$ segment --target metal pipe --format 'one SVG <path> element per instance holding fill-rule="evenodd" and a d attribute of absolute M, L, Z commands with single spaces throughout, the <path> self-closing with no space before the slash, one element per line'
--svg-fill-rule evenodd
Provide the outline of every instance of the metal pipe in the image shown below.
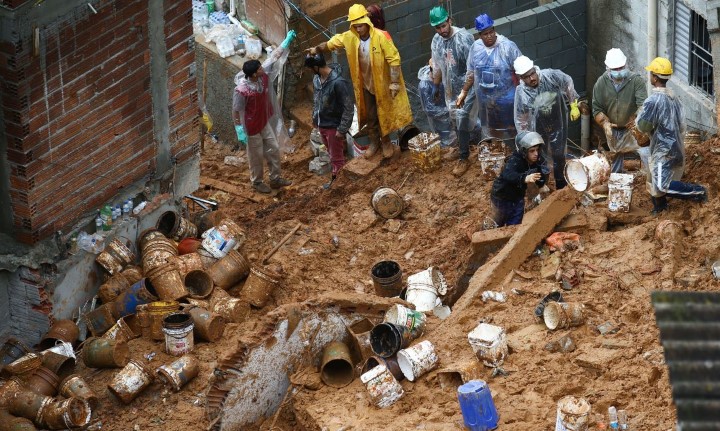
<path fill-rule="evenodd" d="M 658 9 L 657 10 L 658 0 L 648 0 L 648 26 L 647 30 L 648 32 L 647 63 L 651 62 L 657 55 L 657 31 Z M 648 94 L 650 94 L 652 87 L 648 79 L 647 85 L 648 89 Z"/>

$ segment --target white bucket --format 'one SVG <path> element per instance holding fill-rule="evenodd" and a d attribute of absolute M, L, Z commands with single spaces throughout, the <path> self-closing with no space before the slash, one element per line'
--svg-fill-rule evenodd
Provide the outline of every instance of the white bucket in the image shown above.
<path fill-rule="evenodd" d="M 360 380 L 365 385 L 373 404 L 380 408 L 385 408 L 390 406 L 400 399 L 404 394 L 402 387 L 391 373 L 386 366 L 381 364 L 361 375 Z"/>
<path fill-rule="evenodd" d="M 597 152 L 591 155 L 578 159 L 568 160 L 565 167 L 565 178 L 568 184 L 574 189 L 581 192 L 587 190 L 604 183 L 608 180 L 610 173 L 610 166 L 609 162 L 605 156 Z"/>
<path fill-rule="evenodd" d="M 632 196 L 633 174 L 611 173 L 608 185 L 608 209 L 613 212 L 629 212 Z"/>
<path fill-rule="evenodd" d="M 557 406 L 557 416 L 556 420 L 555 431 L 587 431 L 590 419 L 590 415 L 591 405 L 583 398 L 577 398 L 573 396 L 566 396 L 559 400 Z"/>
<path fill-rule="evenodd" d="M 479 159 L 483 176 L 496 177 L 500 175 L 504 166 L 505 160 L 505 154 L 479 153 Z"/>
<path fill-rule="evenodd" d="M 507 337 L 503 328 L 493 325 L 485 323 L 481 323 L 468 334 L 468 340 L 478 359 L 485 365 L 489 367 L 497 367 L 501 365 L 508 354 Z"/>
<path fill-rule="evenodd" d="M 414 381 L 421 376 L 433 369 L 438 365 L 439 359 L 431 342 L 426 340 L 411 347 L 399 351 L 397 355 L 398 364 L 404 376 L 410 381 Z"/>
<path fill-rule="evenodd" d="M 423 333 L 426 321 L 426 317 L 424 313 L 410 309 L 404 306 L 397 304 L 387 310 L 384 316 L 384 322 L 387 322 L 406 327 L 410 331 L 414 338 L 419 337 Z"/>
<path fill-rule="evenodd" d="M 165 339 L 166 353 L 175 356 L 181 356 L 192 351 L 194 347 L 194 334 L 193 336 L 194 324 L 190 313 L 178 312 L 166 315 L 163 320 L 163 328 L 162 330 L 165 335 Z M 178 316 L 185 317 L 186 314 L 188 318 L 182 323 L 170 323 L 174 316 Z"/>
<path fill-rule="evenodd" d="M 202 235 L 203 240 L 201 244 L 204 249 L 211 253 L 217 259 L 223 258 L 229 251 L 239 248 L 239 244 L 237 236 L 243 236 L 240 234 L 233 231 L 234 226 L 229 226 L 225 224 L 220 224 L 220 225 L 212 228 L 204 232 Z"/>
<path fill-rule="evenodd" d="M 438 295 L 444 295 L 447 291 L 447 283 L 442 273 L 433 267 L 430 267 L 426 270 L 409 276 L 407 282 L 406 300 L 414 305 L 417 311 L 425 312 L 433 310 L 439 302 Z"/>
<path fill-rule="evenodd" d="M 45 350 L 43 353 L 47 351 L 52 352 L 74 359 L 76 358 L 72 344 L 67 342 L 58 340 L 55 346 L 51 348 Z"/>

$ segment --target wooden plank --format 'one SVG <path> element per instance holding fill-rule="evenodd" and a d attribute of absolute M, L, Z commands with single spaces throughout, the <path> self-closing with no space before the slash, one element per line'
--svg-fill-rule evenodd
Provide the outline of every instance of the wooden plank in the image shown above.
<path fill-rule="evenodd" d="M 256 203 L 261 202 L 247 195 L 241 187 L 218 180 L 204 176 L 200 176 L 200 182 L 201 186 L 206 185 L 225 192 L 230 193 L 234 195 L 242 197 L 250 201 Z"/>

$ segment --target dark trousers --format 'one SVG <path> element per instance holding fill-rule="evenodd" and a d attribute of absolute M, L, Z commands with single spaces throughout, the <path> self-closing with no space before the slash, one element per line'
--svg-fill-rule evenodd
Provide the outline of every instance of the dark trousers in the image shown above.
<path fill-rule="evenodd" d="M 524 198 L 516 201 L 509 201 L 491 197 L 491 199 L 494 209 L 494 219 L 498 226 L 498 227 L 521 224 L 524 214 L 524 207 L 525 205 Z"/>

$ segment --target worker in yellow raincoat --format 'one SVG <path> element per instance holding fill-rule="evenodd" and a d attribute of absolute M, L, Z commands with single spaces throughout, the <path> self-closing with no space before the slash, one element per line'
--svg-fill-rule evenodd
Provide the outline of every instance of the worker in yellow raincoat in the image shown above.
<path fill-rule="evenodd" d="M 342 48 L 346 50 L 357 105 L 359 125 L 367 128 L 372 143 L 365 153 L 365 157 L 370 159 L 382 147 L 383 158 L 390 158 L 394 153 L 394 148 L 389 138 L 390 133 L 413 122 L 408 98 L 400 66 L 400 54 L 390 38 L 384 33 L 375 29 L 364 6 L 359 4 L 355 4 L 349 8 L 348 19 L 350 23 L 350 30 L 334 36 L 328 41 L 306 51 L 312 55 L 327 50 L 332 51 Z"/>

